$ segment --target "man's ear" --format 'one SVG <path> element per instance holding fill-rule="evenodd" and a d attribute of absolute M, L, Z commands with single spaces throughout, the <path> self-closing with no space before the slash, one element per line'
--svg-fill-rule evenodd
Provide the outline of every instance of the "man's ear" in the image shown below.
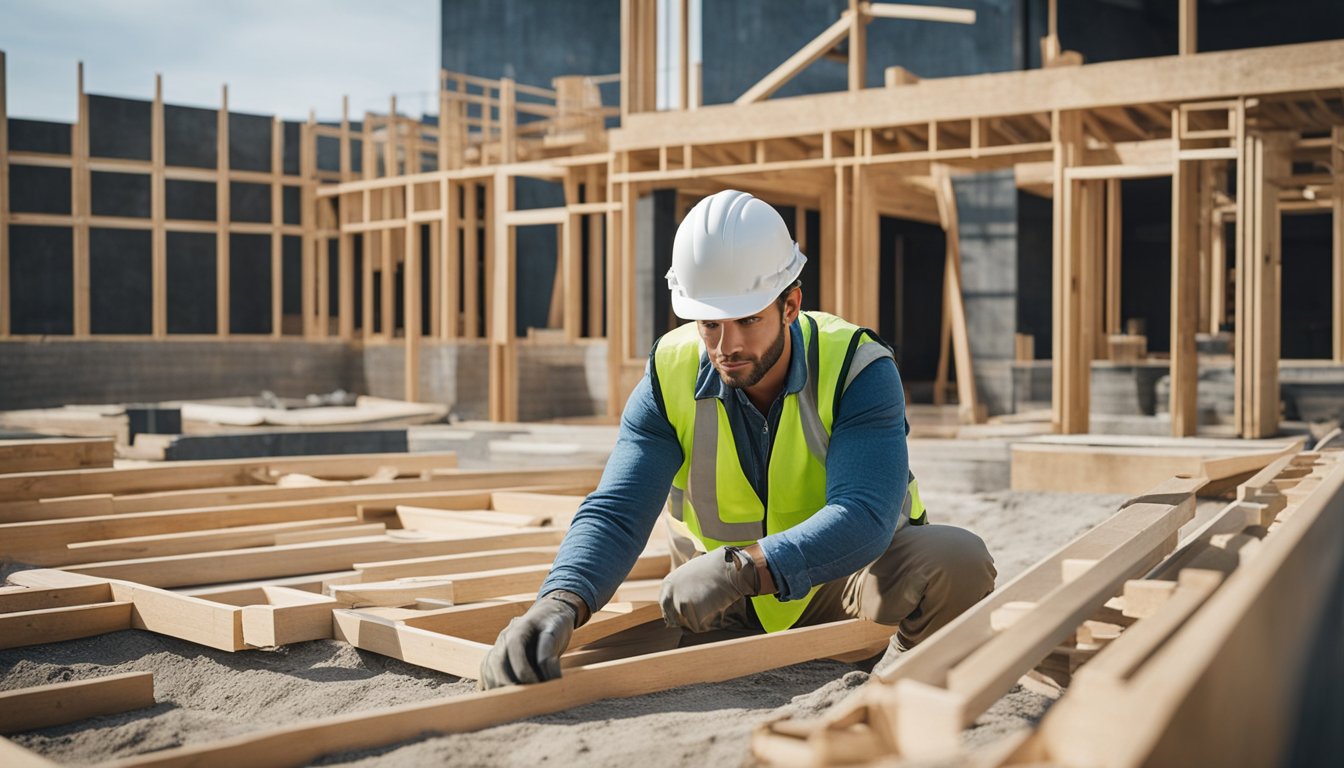
<path fill-rule="evenodd" d="M 782 315 L 784 324 L 789 326 L 797 318 L 800 312 L 801 302 L 801 287 L 792 290 L 786 299 Z"/>

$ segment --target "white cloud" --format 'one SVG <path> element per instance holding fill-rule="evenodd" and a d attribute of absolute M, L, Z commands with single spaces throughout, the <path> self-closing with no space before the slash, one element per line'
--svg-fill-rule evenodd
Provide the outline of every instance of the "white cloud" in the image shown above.
<path fill-rule="evenodd" d="M 436 87 L 440 55 L 439 0 L 399 0 L 387 4 L 345 0 L 0 0 L 0 49 L 7 53 L 8 112 L 11 116 L 71 121 L 75 118 L 76 62 L 84 60 L 86 92 L 146 99 L 152 98 L 155 72 L 163 73 L 165 100 L 170 103 L 218 107 L 222 84 L 228 83 L 231 110 L 302 119 L 314 107 L 321 118 L 338 118 L 342 94 L 350 95 L 351 112 L 386 111 L 390 94 L 396 93 L 402 110 L 436 110 L 436 101 L 429 95 Z"/>

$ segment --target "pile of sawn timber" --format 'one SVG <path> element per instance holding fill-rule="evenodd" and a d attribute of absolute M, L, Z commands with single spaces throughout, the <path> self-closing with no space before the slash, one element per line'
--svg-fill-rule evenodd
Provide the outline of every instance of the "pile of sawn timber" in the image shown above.
<path fill-rule="evenodd" d="M 331 637 L 421 666 L 471 678 L 498 629 L 530 604 L 578 502 L 598 482 L 598 468 L 467 472 L 454 469 L 451 453 L 188 463 L 169 467 L 53 470 L 0 474 L 0 556 L 39 567 L 14 573 L 0 593 L 0 648 L 50 642 L 135 627 L 231 652 Z M 820 722 L 776 722 L 760 728 L 753 746 L 759 760 L 784 764 L 833 764 L 958 753 L 960 731 L 1025 675 L 1052 680 L 1068 689 L 1040 727 L 994 746 L 997 765 L 1041 760 L 1063 764 L 1132 764 L 1218 754 L 1213 734 L 1186 721 L 1227 693 L 1225 668 L 1263 650 L 1230 629 L 1260 619 L 1269 587 L 1301 588 L 1303 562 L 1337 575 L 1344 499 L 1344 461 L 1335 453 L 1286 453 L 1240 487 L 1236 500 L 1209 519 L 1193 519 L 1193 496 L 1204 478 L 1176 478 L 1124 505 L 1116 515 L 1005 586 L 891 667 Z M 662 631 L 653 598 L 669 559 L 651 545 L 612 604 L 574 636 L 564 679 L 543 685 L 486 692 L 295 724 L 228 740 L 149 753 L 119 761 L 120 765 L 301 765 L 325 754 L 392 743 L 430 731 L 466 731 L 594 701 L 733 677 L 872 647 L 892 629 L 855 621 L 681 648 Z M 133 673 L 0 693 L 0 720 L 21 731 L 154 704 L 151 680 Z M 5 764 L 47 764 L 42 758 L 0 739 Z M 1255 693 L 1286 702 L 1298 693 L 1290 674 Z M 1295 604 L 1298 624 L 1310 624 L 1322 586 Z M 1261 752 L 1282 747 L 1282 734 L 1265 728 L 1257 707 Z M 1118 716 L 1135 723 L 1120 737 L 1105 734 Z"/>

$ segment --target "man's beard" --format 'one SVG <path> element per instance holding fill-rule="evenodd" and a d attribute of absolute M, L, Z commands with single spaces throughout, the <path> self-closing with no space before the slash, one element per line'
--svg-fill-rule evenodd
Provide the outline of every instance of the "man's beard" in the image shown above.
<path fill-rule="evenodd" d="M 721 359 L 720 363 L 735 363 L 747 361 L 754 363 L 746 372 L 728 374 L 720 369 L 718 371 L 722 381 L 728 387 L 744 389 L 756 385 L 764 376 L 781 358 L 783 352 L 787 327 L 781 324 L 779 334 L 765 354 L 759 358 L 736 356 Z"/>

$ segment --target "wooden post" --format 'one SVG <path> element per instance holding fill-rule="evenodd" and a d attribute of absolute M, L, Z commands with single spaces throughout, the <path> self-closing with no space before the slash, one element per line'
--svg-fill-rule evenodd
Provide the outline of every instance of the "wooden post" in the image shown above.
<path fill-rule="evenodd" d="M 1332 212 L 1333 218 L 1332 258 L 1333 310 L 1333 359 L 1338 363 L 1344 363 L 1344 126 L 1335 125 L 1331 134 L 1331 152 L 1333 176 Z M 0 126 L 3 120 L 3 99 L 0 95 Z M 0 57 L 0 81 L 2 77 L 3 59 Z M 0 166 L 0 175 L 4 170 Z M 0 195 L 4 190 L 0 186 Z M 4 243 L 0 242 L 0 251 Z"/>
<path fill-rule="evenodd" d="M 1280 287 L 1281 258 L 1276 184 L 1271 180 L 1289 175 L 1288 144 L 1282 136 L 1245 131 L 1243 120 L 1239 119 L 1241 155 L 1237 165 L 1238 206 L 1236 267 L 1238 278 L 1236 317 L 1237 338 L 1235 359 L 1236 389 L 1236 418 L 1242 438 L 1270 437 L 1276 433 L 1279 421 Z"/>
<path fill-rule="evenodd" d="M 682 110 L 688 110 L 692 108 L 690 100 L 690 32 L 689 28 L 690 18 L 689 6 L 691 0 L 679 0 L 679 104 Z"/>
<path fill-rule="evenodd" d="M 419 394 L 419 339 L 421 328 L 421 314 L 419 224 L 413 220 L 415 185 L 409 182 L 404 185 L 405 222 L 403 240 L 404 255 L 403 278 L 403 292 L 405 351 L 405 401 L 417 402 Z"/>
<path fill-rule="evenodd" d="M 1105 248 L 1106 274 L 1106 313 L 1105 334 L 1109 335 L 1122 333 L 1121 303 L 1122 225 L 1122 188 L 1120 179 L 1108 179 L 1106 183 L 1106 244 Z"/>
<path fill-rule="evenodd" d="M 166 231 L 165 226 L 166 209 L 165 196 L 165 138 L 162 75 L 156 73 L 154 96 L 151 109 L 151 160 L 150 189 L 151 237 L 151 333 L 154 338 L 166 337 L 167 299 Z"/>
<path fill-rule="evenodd" d="M 221 87 L 221 106 L 217 113 L 217 134 L 216 231 L 217 235 L 216 252 L 216 302 L 216 335 L 223 337 L 229 335 L 230 317 L 229 299 L 230 293 L 230 193 L 229 130 L 228 85 Z"/>
<path fill-rule="evenodd" d="M 1080 184 L 1082 199 L 1080 244 L 1081 248 L 1081 275 L 1085 309 L 1083 346 L 1089 360 L 1108 359 L 1108 343 L 1105 332 L 1105 285 L 1104 281 L 1106 232 L 1105 223 L 1105 196 L 1106 182 L 1099 180 L 1090 180 Z"/>
<path fill-rule="evenodd" d="M 850 91 L 866 89 L 866 15 L 860 11 L 861 0 L 849 0 L 849 19 L 850 23 L 848 57 L 848 87 Z"/>
<path fill-rule="evenodd" d="M 481 336 L 479 299 L 481 282 L 479 266 L 480 260 L 478 204 L 479 186 L 476 181 L 467 181 L 463 186 L 464 221 L 463 238 L 463 332 L 464 338 L 475 339 Z"/>
<path fill-rule="evenodd" d="M 1192 55 L 1197 52 L 1197 0 L 1179 0 L 1179 52 L 1180 56 Z"/>
<path fill-rule="evenodd" d="M 316 235 L 318 207 L 315 195 L 316 183 L 316 120 L 315 111 L 310 109 L 307 121 L 301 128 L 300 175 L 302 179 L 301 196 L 301 225 L 303 229 L 300 285 L 302 286 L 301 305 L 304 337 L 309 339 L 326 335 L 327 328 L 325 323 L 319 325 L 317 294 L 325 289 L 325 285 L 319 283 L 317 278 L 319 260 L 325 257 L 327 246 L 326 235 L 320 241 Z M 330 210 L 331 199 L 327 197 L 322 204 L 324 210 Z M 340 222 L 335 220 L 328 225 L 337 228 L 339 238 Z"/>
<path fill-rule="evenodd" d="M 1176 160 L 1172 180 L 1171 245 L 1170 410 L 1172 436 L 1195 436 L 1198 422 L 1197 405 L 1198 366 L 1195 334 L 1199 324 L 1200 286 L 1200 263 L 1198 247 L 1200 174 L 1199 162 Z"/>
<path fill-rule="evenodd" d="M 88 101 L 84 86 L 84 62 L 79 62 L 77 68 L 77 86 L 78 94 L 77 121 L 72 131 L 72 169 L 71 184 L 72 196 L 71 207 L 74 224 L 72 236 L 73 254 L 73 283 L 74 295 L 73 328 L 75 338 L 86 337 L 90 334 L 90 281 L 89 248 L 90 176 L 88 163 L 89 159 L 89 122 Z"/>
<path fill-rule="evenodd" d="M 501 163 L 513 163 L 516 158 L 515 138 L 517 123 L 515 107 L 515 95 L 514 81 L 509 78 L 502 78 L 500 82 L 499 112 L 500 130 Z"/>
<path fill-rule="evenodd" d="M 351 180 L 353 176 L 352 165 L 349 114 L 349 95 L 343 95 L 339 145 L 339 173 L 341 181 Z"/>
<path fill-rule="evenodd" d="M 593 214 L 587 217 L 588 235 L 588 250 L 587 254 L 588 272 L 588 337 L 605 337 L 606 333 L 602 325 L 604 304 L 603 262 L 604 252 L 603 244 L 604 222 L 600 215 Z M 598 165 L 593 165 L 588 167 L 585 184 L 585 197 L 587 202 L 596 202 L 605 198 L 605 186 L 598 181 Z"/>
<path fill-rule="evenodd" d="M 11 332 L 10 274 L 9 263 L 9 224 L 10 212 L 7 101 L 7 81 L 6 58 L 4 51 L 0 51 L 0 338 L 8 337 Z"/>
<path fill-rule="evenodd" d="M 581 335 L 582 258 L 581 249 L 581 236 L 582 216 L 570 213 L 560 227 L 558 268 L 560 272 L 562 303 L 562 324 L 566 341 L 575 342 Z M 576 169 L 567 169 L 564 183 L 567 205 L 579 204 L 579 184 Z"/>
<path fill-rule="evenodd" d="M 281 179 L 281 170 L 283 163 L 283 121 L 273 117 L 270 166 L 271 216 L 270 236 L 271 244 L 271 312 L 272 322 L 271 337 L 278 338 L 282 335 L 283 313 L 283 259 L 281 230 L 283 222 L 283 199 Z"/>
<path fill-rule="evenodd" d="M 517 398 L 516 330 L 515 313 L 515 288 L 516 272 L 515 231 L 507 222 L 507 213 L 513 209 L 514 178 L 503 171 L 497 171 L 492 182 L 492 201 L 490 212 L 493 219 L 491 247 L 493 254 L 490 276 L 491 311 L 490 332 L 490 369 L 489 412 L 492 421 L 516 421 L 518 417 Z"/>
<path fill-rule="evenodd" d="M 1066 169 L 1079 163 L 1083 147 L 1081 114 L 1071 111 L 1053 113 L 1054 159 L 1053 230 L 1053 309 L 1054 327 L 1052 357 L 1052 426 L 1056 432 L 1068 434 L 1086 433 L 1089 428 L 1089 394 L 1090 360 L 1082 345 L 1082 287 L 1080 283 L 1080 203 L 1074 182 L 1067 178 Z"/>
<path fill-rule="evenodd" d="M 980 409 L 974 375 L 962 290 L 959 232 L 959 222 L 953 185 L 947 169 L 937 165 L 933 172 L 937 188 L 935 192 L 940 221 L 946 236 L 944 283 L 944 340 L 950 342 L 956 367 L 956 384 L 958 396 L 958 415 L 962 423 L 978 423 Z M 941 354 L 939 371 L 943 379 L 945 392 L 947 354 Z"/>
<path fill-rule="evenodd" d="M 457 339 L 459 332 L 461 278 L 459 238 L 460 225 L 459 207 L 461 202 L 457 184 L 445 178 L 441 182 L 440 203 L 442 207 L 443 217 L 440 224 L 441 228 L 438 259 L 442 262 L 443 285 L 435 287 L 442 292 L 440 315 L 440 337 L 445 340 Z"/>

